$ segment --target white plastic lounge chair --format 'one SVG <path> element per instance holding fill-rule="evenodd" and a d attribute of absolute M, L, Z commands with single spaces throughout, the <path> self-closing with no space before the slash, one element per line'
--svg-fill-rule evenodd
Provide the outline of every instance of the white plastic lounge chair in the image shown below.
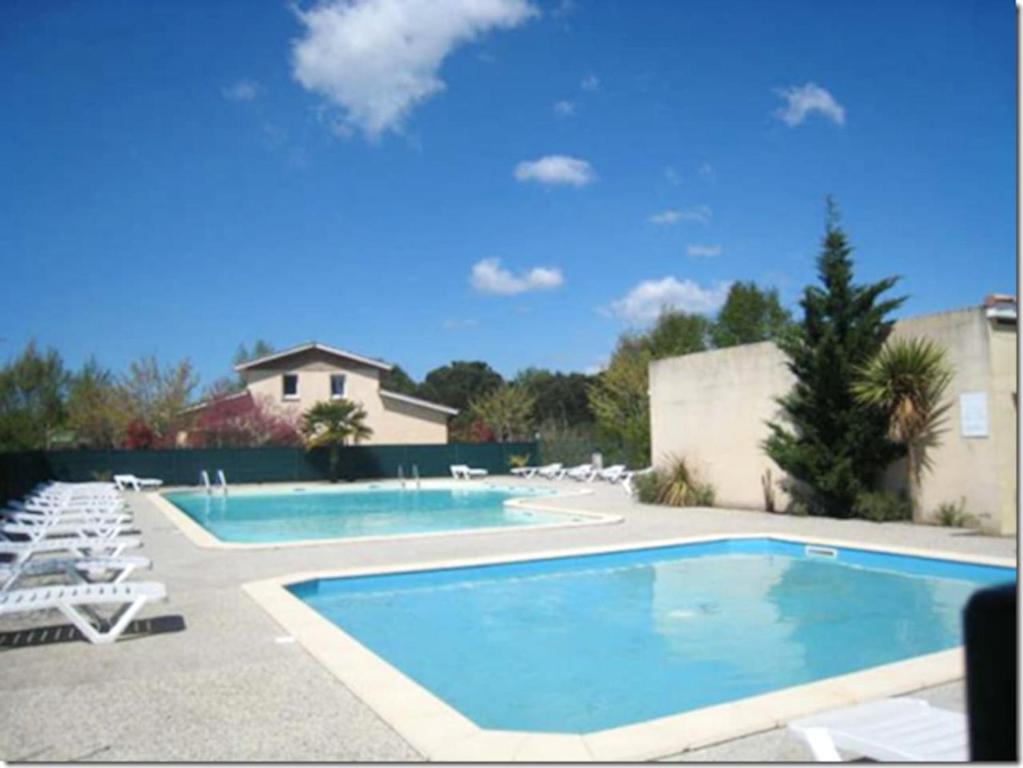
<path fill-rule="evenodd" d="M 562 471 L 559 479 L 565 477 L 580 481 L 587 481 L 591 480 L 595 472 L 595 470 L 592 464 L 586 463 Z"/>
<path fill-rule="evenodd" d="M 474 477 L 485 477 L 488 473 L 486 469 L 469 467 L 468 465 L 461 464 L 459 465 L 450 465 L 451 476 L 457 479 L 471 479 Z"/>
<path fill-rule="evenodd" d="M 648 467 L 642 470 L 629 470 L 622 473 L 620 481 L 624 489 L 629 496 L 634 495 L 633 481 L 636 476 L 648 474 L 654 471 L 652 467 Z"/>
<path fill-rule="evenodd" d="M 124 581 L 137 569 L 152 567 L 149 558 L 138 556 L 123 556 L 110 558 L 53 557 L 37 558 L 19 563 L 0 563 L 0 591 L 9 590 L 22 579 L 27 578 L 63 574 L 68 576 L 72 583 L 94 583 L 99 582 L 120 583 Z"/>
<path fill-rule="evenodd" d="M 617 464 L 598 470 L 595 474 L 595 478 L 612 483 L 618 482 L 626 471 L 625 465 L 621 464 Z"/>
<path fill-rule="evenodd" d="M 2 522 L 0 526 L 0 531 L 7 537 L 13 534 L 26 536 L 30 541 L 37 541 L 54 538 L 70 538 L 80 542 L 88 542 L 111 539 L 134 531 L 131 526 L 119 523 L 108 524 L 100 522 L 96 523 L 87 522 L 75 523 L 52 522 L 47 523 Z"/>
<path fill-rule="evenodd" d="M 521 467 L 511 468 L 510 473 L 515 476 L 527 478 L 531 478 L 537 471 L 540 468 L 536 466 L 525 466 Z"/>
<path fill-rule="evenodd" d="M 0 540 L 0 555 L 12 558 L 7 564 L 25 562 L 38 556 L 65 553 L 75 557 L 83 558 L 120 557 L 125 550 L 142 547 L 142 541 L 137 537 L 118 537 L 104 540 L 84 539 L 67 537 L 32 541 L 16 541 Z"/>
<path fill-rule="evenodd" d="M 562 472 L 564 466 L 560 463 L 554 463 L 543 466 L 537 469 L 535 474 L 548 479 L 557 479 Z"/>
<path fill-rule="evenodd" d="M 155 478 L 140 478 L 131 474 L 120 474 L 113 477 L 118 490 L 124 490 L 128 488 L 138 491 L 157 488 L 163 485 L 163 480 Z"/>
<path fill-rule="evenodd" d="M 790 722 L 789 728 L 807 742 L 818 761 L 838 762 L 842 760 L 838 748 L 882 762 L 963 762 L 969 760 L 967 725 L 964 714 L 931 707 L 926 701 L 909 698 L 894 698 L 870 702 Z"/>
<path fill-rule="evenodd" d="M 132 582 L 117 584 L 92 584 L 58 585 L 17 589 L 0 593 L 0 616 L 54 609 L 59 611 L 92 643 L 110 643 L 116 640 L 143 606 L 149 601 L 164 599 L 167 593 L 163 584 L 152 582 Z M 119 606 L 109 623 L 100 618 L 95 610 L 96 606 Z M 99 627 L 90 622 L 90 617 Z"/>

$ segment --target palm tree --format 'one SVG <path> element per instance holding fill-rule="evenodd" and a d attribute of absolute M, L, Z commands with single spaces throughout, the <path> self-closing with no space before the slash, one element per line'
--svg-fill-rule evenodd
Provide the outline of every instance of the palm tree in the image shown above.
<path fill-rule="evenodd" d="M 947 363 L 945 351 L 938 345 L 928 340 L 918 338 L 889 340 L 874 358 L 858 369 L 852 392 L 861 404 L 880 408 L 888 414 L 890 434 L 893 440 L 905 446 L 907 451 L 908 479 L 907 487 L 914 520 L 919 520 L 919 491 L 923 470 L 932 466 L 926 450 L 939 445 L 939 437 L 950 403 L 941 401 L 953 375 L 953 368 Z"/>
<path fill-rule="evenodd" d="M 340 447 L 347 444 L 349 437 L 356 444 L 372 435 L 372 429 L 365 424 L 367 414 L 361 406 L 349 400 L 342 399 L 333 401 L 317 403 L 302 416 L 302 432 L 306 436 L 308 448 L 329 447 L 330 482 L 336 482 Z"/>

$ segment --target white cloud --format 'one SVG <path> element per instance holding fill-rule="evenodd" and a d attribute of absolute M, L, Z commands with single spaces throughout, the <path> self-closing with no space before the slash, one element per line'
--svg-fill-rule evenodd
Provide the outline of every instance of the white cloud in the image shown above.
<path fill-rule="evenodd" d="M 559 4 L 553 8 L 550 12 L 551 17 L 556 18 L 564 18 L 573 14 L 578 10 L 578 4 L 573 0 L 560 0 Z"/>
<path fill-rule="evenodd" d="M 656 225 L 667 226 L 673 225 L 682 221 L 694 221 L 703 224 L 708 224 L 711 218 L 712 214 L 710 207 L 704 205 L 701 205 L 686 209 L 669 209 L 653 214 L 648 217 L 648 221 Z"/>
<path fill-rule="evenodd" d="M 568 100 L 562 100 L 555 103 L 553 107 L 556 114 L 562 117 L 569 117 L 575 115 L 575 103 Z"/>
<path fill-rule="evenodd" d="M 570 185 L 580 187 L 594 182 L 597 178 L 594 169 L 587 161 L 562 155 L 549 155 L 534 161 L 522 161 L 514 168 L 514 177 L 520 181 L 536 181 L 543 184 L 562 185 Z"/>
<path fill-rule="evenodd" d="M 795 86 L 775 89 L 775 93 L 786 101 L 786 105 L 776 110 L 774 115 L 791 127 L 800 125 L 811 112 L 818 112 L 840 126 L 845 123 L 845 110 L 827 90 L 813 83 L 808 83 L 802 86 Z"/>
<path fill-rule="evenodd" d="M 712 313 L 721 307 L 726 299 L 730 284 L 719 282 L 705 289 L 692 280 L 686 279 L 680 281 L 671 275 L 660 280 L 649 280 L 641 282 L 620 299 L 613 301 L 609 307 L 610 313 L 631 323 L 640 324 L 651 322 L 665 309 L 675 309 L 697 313 Z"/>
<path fill-rule="evenodd" d="M 222 88 L 221 93 L 225 99 L 233 101 L 251 101 L 255 99 L 259 96 L 261 89 L 257 82 L 249 80 L 240 80 Z"/>
<path fill-rule="evenodd" d="M 322 96 L 343 111 L 345 121 L 363 131 L 371 139 L 389 130 L 399 131 L 413 109 L 447 87 L 438 74 L 443 61 L 454 49 L 492 30 L 517 27 L 539 13 L 528 0 L 326 0 L 305 11 L 297 8 L 295 12 L 306 30 L 292 45 L 292 74 L 303 87 Z"/>
<path fill-rule="evenodd" d="M 556 268 L 538 267 L 517 275 L 501 267 L 499 258 L 489 258 L 477 262 L 472 268 L 470 283 L 478 292 L 502 295 L 514 295 L 530 291 L 555 289 L 561 286 L 564 280 L 561 270 Z"/>
<path fill-rule="evenodd" d="M 592 73 L 585 76 L 582 80 L 580 84 L 581 89 L 585 91 L 596 91 L 600 86 L 600 79 Z"/>
<path fill-rule="evenodd" d="M 716 244 L 711 245 L 699 244 L 692 244 L 687 246 L 686 252 L 689 257 L 696 258 L 713 258 L 721 255 L 723 251 L 723 246 Z"/>

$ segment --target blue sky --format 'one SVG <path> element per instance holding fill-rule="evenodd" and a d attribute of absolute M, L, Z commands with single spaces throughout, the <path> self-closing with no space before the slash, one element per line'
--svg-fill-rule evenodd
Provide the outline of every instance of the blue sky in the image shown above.
<path fill-rule="evenodd" d="M 317 4 L 231 0 L 180 2 L 8 2 L 0 6 L 0 250 L 4 265 L 1 358 L 16 354 L 30 338 L 57 347 L 74 367 L 91 354 L 118 370 L 145 353 L 169 362 L 189 356 L 206 382 L 226 373 L 237 344 L 263 336 L 279 348 L 312 339 L 397 362 L 417 377 L 452 359 L 485 359 L 507 376 L 527 365 L 590 371 L 607 357 L 622 329 L 642 326 L 662 303 L 711 313 L 733 279 L 776 286 L 789 306 L 813 277 L 826 193 L 837 196 L 862 281 L 900 273 L 908 315 L 979 304 L 986 292 L 1015 292 L 1015 8 L 1006 1 L 718 0 L 540 2 L 536 0 L 371 0 Z"/>

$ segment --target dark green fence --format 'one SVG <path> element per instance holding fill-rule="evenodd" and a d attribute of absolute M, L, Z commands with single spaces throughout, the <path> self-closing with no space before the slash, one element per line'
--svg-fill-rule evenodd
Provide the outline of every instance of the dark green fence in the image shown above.
<path fill-rule="evenodd" d="M 224 470 L 229 483 L 246 483 L 324 480 L 329 477 L 328 452 L 324 449 L 307 450 L 291 447 L 148 450 L 77 450 L 0 453 L 0 501 L 20 497 L 39 482 L 52 479 L 73 482 L 107 479 L 114 473 L 161 478 L 168 485 L 192 485 L 198 483 L 201 470 L 206 469 L 212 477 L 217 469 Z M 343 447 L 340 454 L 339 475 L 342 480 L 378 479 L 397 476 L 399 467 L 409 476 L 415 464 L 421 477 L 448 476 L 450 464 L 465 464 L 486 469 L 492 474 L 506 474 L 509 469 L 509 456 L 526 454 L 534 463 L 539 455 L 537 443 L 524 443 L 479 443 L 428 445 L 380 445 Z"/>

